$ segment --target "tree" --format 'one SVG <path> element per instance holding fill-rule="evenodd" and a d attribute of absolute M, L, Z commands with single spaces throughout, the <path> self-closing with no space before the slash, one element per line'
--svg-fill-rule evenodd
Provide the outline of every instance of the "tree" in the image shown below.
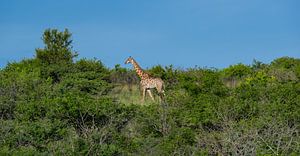
<path fill-rule="evenodd" d="M 250 67 L 240 63 L 240 64 L 235 65 L 231 65 L 231 66 L 223 70 L 223 73 L 225 80 L 229 81 L 230 84 L 229 85 L 233 87 L 236 87 L 237 85 L 237 80 L 241 80 L 240 79 L 245 77 L 246 76 L 251 73 L 251 69 Z"/>
<path fill-rule="evenodd" d="M 274 76 L 280 81 L 282 82 L 287 81 L 298 81 L 298 80 L 300 77 L 300 59 L 287 57 L 280 57 L 282 58 L 275 59 L 275 60 L 271 62 L 269 73 Z"/>
<path fill-rule="evenodd" d="M 300 59 L 293 58 L 289 57 L 280 57 L 282 58 L 275 59 L 275 60 L 271 62 L 271 66 L 273 66 L 279 68 L 292 69 L 292 71 L 295 67 L 300 66 Z"/>
<path fill-rule="evenodd" d="M 54 83 L 59 82 L 62 76 L 69 71 L 70 66 L 73 62 L 73 58 L 77 56 L 77 53 L 72 51 L 72 46 L 71 33 L 66 29 L 62 32 L 61 32 L 56 29 L 47 29 L 44 33 L 42 39 L 45 45 L 46 46 L 42 49 L 36 49 L 36 59 L 37 59 L 41 66 L 41 76 L 46 79 L 51 78 L 52 79 Z"/>
<path fill-rule="evenodd" d="M 36 58 L 42 62 L 40 63 L 47 64 L 70 63 L 72 63 L 73 59 L 73 58 L 77 56 L 76 52 L 72 52 L 72 43 L 71 36 L 72 34 L 66 29 L 62 32 L 60 32 L 56 29 L 46 29 L 44 33 L 42 39 L 45 45 L 44 49 L 36 49 Z"/>

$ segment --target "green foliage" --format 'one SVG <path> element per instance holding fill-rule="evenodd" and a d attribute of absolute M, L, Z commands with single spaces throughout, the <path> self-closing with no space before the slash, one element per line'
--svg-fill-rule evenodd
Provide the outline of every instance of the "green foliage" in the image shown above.
<path fill-rule="evenodd" d="M 65 29 L 64 32 L 60 32 L 56 29 L 46 29 L 44 33 L 42 38 L 45 45 L 44 49 L 36 49 L 36 58 L 42 63 L 47 65 L 52 64 L 67 63 L 71 63 L 74 56 L 77 56 L 71 51 L 72 49 L 72 45 L 71 47 L 72 42 L 71 37 L 71 33 L 67 30 L 69 29 Z"/>
<path fill-rule="evenodd" d="M 175 69 L 171 66 L 155 66 L 147 71 L 152 75 L 160 77 L 165 81 L 165 95 L 162 103 L 152 102 L 140 103 L 140 93 L 138 89 L 138 79 L 134 71 L 116 65 L 114 69 L 107 69 L 100 60 L 81 59 L 74 61 L 75 54 L 72 50 L 71 34 L 66 30 L 62 31 L 47 29 L 42 37 L 46 47 L 36 50 L 36 58 L 10 63 L 0 71 L 0 155 L 300 155 L 300 86 L 299 79 L 300 67 L 299 59 L 286 57 L 276 59 L 270 64 L 264 64 L 256 60 L 251 66 L 241 64 L 233 65 L 222 70 L 196 68 L 184 69 Z"/>
<path fill-rule="evenodd" d="M 240 63 L 241 64 L 233 65 L 229 66 L 231 67 L 225 68 L 222 72 L 221 70 L 222 77 L 226 85 L 230 87 L 237 87 L 244 78 L 251 74 L 252 70 L 250 67 Z M 260 63 L 256 61 L 253 68 L 255 69 L 253 70 L 257 70 L 262 67 L 261 63 Z"/>
<path fill-rule="evenodd" d="M 73 61 L 73 58 L 77 56 L 77 54 L 76 53 L 72 51 L 72 46 L 71 33 L 66 29 L 62 32 L 61 32 L 56 29 L 47 29 L 44 33 L 42 38 L 45 45 L 46 46 L 42 49 L 36 49 L 36 60 L 40 63 L 41 75 L 42 77 L 46 79 L 51 78 L 53 81 L 55 83 L 60 81 L 64 75 L 66 73 L 69 71 Z"/>
<path fill-rule="evenodd" d="M 192 95 L 197 95 L 201 93 L 212 94 L 220 96 L 222 96 L 226 95 L 226 89 L 224 85 L 221 81 L 220 78 L 219 73 L 213 70 L 209 69 L 191 69 L 184 73 L 179 74 L 179 86 L 180 88 L 184 88 Z"/>
<path fill-rule="evenodd" d="M 120 66 L 120 64 L 116 64 L 114 69 L 111 70 L 110 78 L 111 82 L 117 85 L 124 85 L 128 84 L 130 87 L 131 90 L 132 85 L 137 83 L 138 82 L 138 78 L 134 71 L 129 70 Z"/>
<path fill-rule="evenodd" d="M 241 78 L 251 73 L 251 68 L 245 65 L 240 63 L 240 64 L 235 65 L 231 65 L 231 66 L 225 69 L 224 70 L 225 77 L 231 78 L 235 77 L 236 78 Z"/>
<path fill-rule="evenodd" d="M 273 84 L 271 83 L 275 82 L 275 77 L 273 76 L 268 76 L 265 72 L 259 71 L 246 78 L 244 82 L 242 83 L 246 85 L 256 86 L 254 85 L 258 86 L 261 85 L 265 86 L 269 84 Z"/>
<path fill-rule="evenodd" d="M 252 65 L 252 69 L 255 71 L 262 70 L 266 68 L 267 68 L 267 64 L 265 64 L 262 62 L 254 59 Z"/>
<path fill-rule="evenodd" d="M 163 79 L 167 78 L 166 77 L 166 73 L 164 69 L 161 65 L 157 65 L 157 66 L 152 67 L 149 71 L 150 74 L 155 77 L 161 77 Z"/>
<path fill-rule="evenodd" d="M 291 80 L 294 81 L 298 81 L 300 77 L 300 59 L 296 58 L 284 57 L 276 59 L 275 60 L 271 62 L 271 69 L 273 69 L 273 73 L 276 77 L 280 77 L 278 78 L 283 81 L 287 81 Z M 279 72 L 276 72 L 277 71 Z"/>
<path fill-rule="evenodd" d="M 278 68 L 293 69 L 298 66 L 300 65 L 300 59 L 293 58 L 287 57 L 280 57 L 282 58 L 275 59 L 275 60 L 271 62 L 271 66 L 277 67 Z"/>

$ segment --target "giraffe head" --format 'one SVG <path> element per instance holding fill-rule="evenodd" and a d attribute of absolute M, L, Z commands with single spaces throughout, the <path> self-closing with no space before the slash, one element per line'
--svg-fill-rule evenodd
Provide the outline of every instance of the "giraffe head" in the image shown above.
<path fill-rule="evenodd" d="M 133 58 L 130 56 L 125 62 L 125 64 L 132 63 L 133 63 Z"/>

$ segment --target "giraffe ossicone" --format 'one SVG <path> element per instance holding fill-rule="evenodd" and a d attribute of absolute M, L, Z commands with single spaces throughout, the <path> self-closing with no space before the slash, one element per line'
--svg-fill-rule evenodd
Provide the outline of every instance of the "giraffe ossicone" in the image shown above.
<path fill-rule="evenodd" d="M 159 96 L 161 101 L 161 97 L 164 92 L 163 87 L 164 87 L 164 83 L 162 79 L 161 78 L 153 77 L 147 73 L 143 71 L 143 70 L 135 60 L 130 56 L 125 62 L 125 64 L 127 64 L 131 63 L 133 66 L 137 74 L 141 79 L 140 83 L 140 87 L 142 91 L 142 102 L 144 102 L 146 91 L 147 91 L 152 100 L 155 101 L 150 89 L 155 88 L 160 96 Z"/>

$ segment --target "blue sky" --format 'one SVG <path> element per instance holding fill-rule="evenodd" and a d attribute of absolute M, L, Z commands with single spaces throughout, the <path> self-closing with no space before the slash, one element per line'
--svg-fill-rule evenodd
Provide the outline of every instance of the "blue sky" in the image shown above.
<path fill-rule="evenodd" d="M 300 57 L 300 0 L 186 0 L 91 0 L 87 1 L 73 0 L 45 0 L 41 1 L 35 0 L 1 0 L 0 5 L 0 67 L 4 67 L 8 61 L 18 61 L 24 58 L 32 58 L 35 54 L 35 48 L 42 48 L 43 44 L 41 38 L 43 31 L 48 28 L 56 28 L 62 30 L 67 27 L 73 34 L 73 44 L 74 50 L 79 52 L 79 58 L 98 58 L 109 67 L 119 64 L 125 67 L 124 60 L 129 56 L 133 56 L 145 68 L 160 64 L 186 68 L 195 66 L 223 68 L 232 64 L 241 63 L 250 64 L 255 59 L 268 63 L 274 59 L 283 56 Z"/>

